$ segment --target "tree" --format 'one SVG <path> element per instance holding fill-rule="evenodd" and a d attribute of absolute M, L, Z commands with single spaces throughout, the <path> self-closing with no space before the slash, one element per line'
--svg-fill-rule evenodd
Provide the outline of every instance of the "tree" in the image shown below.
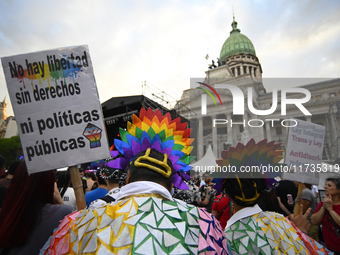
<path fill-rule="evenodd" d="M 14 136 L 10 138 L 0 138 L 0 154 L 6 158 L 6 166 L 7 166 L 12 162 L 16 160 L 17 160 L 21 153 L 21 144 L 19 136 Z"/>

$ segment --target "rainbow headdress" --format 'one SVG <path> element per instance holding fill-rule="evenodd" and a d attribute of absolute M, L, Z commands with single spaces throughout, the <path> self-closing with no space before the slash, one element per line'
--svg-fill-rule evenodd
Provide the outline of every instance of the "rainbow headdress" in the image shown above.
<path fill-rule="evenodd" d="M 191 145 L 194 139 L 190 138 L 191 129 L 187 128 L 187 123 L 181 123 L 181 118 L 171 119 L 170 113 L 166 113 L 163 117 L 160 110 L 153 111 L 150 107 L 147 111 L 143 106 L 138 117 L 134 114 L 131 122 L 127 122 L 127 130 L 120 128 L 119 132 L 121 140 L 115 139 L 114 143 L 116 151 L 112 151 L 111 154 L 113 157 L 120 152 L 125 157 L 116 159 L 106 164 L 112 168 L 125 169 L 127 165 L 131 162 L 138 153 L 145 151 L 149 148 L 157 150 L 164 154 L 167 154 L 172 163 L 174 169 L 173 180 L 174 186 L 180 189 L 188 189 L 188 188 L 183 179 L 190 179 L 189 175 L 185 173 L 191 169 L 189 165 L 195 157 L 189 155 L 193 148 Z"/>
<path fill-rule="evenodd" d="M 266 180 L 268 188 L 273 187 L 277 181 L 273 178 L 280 176 L 283 164 L 279 163 L 282 158 L 283 150 L 276 150 L 280 147 L 281 143 L 275 143 L 275 141 L 267 142 L 266 138 L 257 143 L 252 139 L 245 145 L 239 142 L 236 147 L 231 147 L 221 153 L 222 159 L 217 159 L 216 162 L 219 167 L 232 166 L 222 175 L 215 174 L 212 176 L 220 179 L 218 179 L 214 188 L 218 191 L 221 191 L 225 179 L 232 176 L 235 177 L 236 175 L 241 178 L 252 178 L 255 171 L 263 176 Z M 276 172 L 271 170 L 272 169 L 280 170 Z M 241 172 L 248 169 L 248 172 Z"/>

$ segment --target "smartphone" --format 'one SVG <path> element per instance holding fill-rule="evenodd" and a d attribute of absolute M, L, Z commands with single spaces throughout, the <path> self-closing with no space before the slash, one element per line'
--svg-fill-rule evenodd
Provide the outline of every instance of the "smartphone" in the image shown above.
<path fill-rule="evenodd" d="M 294 202 L 291 194 L 287 194 L 288 203 L 292 205 L 293 203 L 294 205 Z"/>

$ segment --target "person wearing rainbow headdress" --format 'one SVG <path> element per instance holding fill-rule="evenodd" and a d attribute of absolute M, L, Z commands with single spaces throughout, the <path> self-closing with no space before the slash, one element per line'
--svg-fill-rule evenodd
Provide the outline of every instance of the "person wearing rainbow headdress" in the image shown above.
<path fill-rule="evenodd" d="M 226 237 L 231 250 L 231 254 L 333 254 L 324 247 L 301 232 L 303 231 L 308 232 L 309 225 L 307 219 L 310 209 L 302 217 L 302 213 L 295 219 L 291 220 L 299 224 L 307 221 L 307 225 L 300 225 L 301 230 L 282 215 L 277 213 L 261 210 L 257 203 L 268 187 L 272 187 L 275 183 L 275 174 L 263 174 L 262 166 L 278 166 L 283 151 L 276 151 L 280 144 L 275 144 L 274 141 L 269 142 L 265 139 L 257 143 L 252 139 L 245 145 L 238 143 L 236 147 L 231 147 L 226 151 L 222 151 L 222 159 L 217 160 L 218 167 L 233 166 L 233 171 L 224 174 L 224 178 L 220 178 L 215 187 L 219 191 L 223 190 L 232 201 L 235 212 L 227 223 L 225 230 Z"/>
<path fill-rule="evenodd" d="M 116 198 L 116 202 L 91 210 L 85 210 L 67 216 L 60 224 L 58 228 L 42 250 L 42 254 L 149 254 L 229 254 L 229 250 L 224 233 L 217 220 L 205 210 L 172 198 L 171 191 L 173 186 L 185 188 L 182 176 L 186 173 L 179 173 L 184 169 L 191 169 L 181 160 L 190 161 L 186 155 L 191 151 L 187 147 L 192 142 L 186 138 L 190 132 L 183 130 L 184 125 L 176 120 L 168 119 L 168 115 L 164 118 L 159 111 L 143 110 L 139 117 L 135 116 L 133 123 L 128 124 L 128 130 L 121 133 L 123 143 L 115 139 L 115 146 L 119 152 L 111 152 L 113 157 L 120 152 L 124 157 L 117 158 L 107 163 L 108 167 L 121 169 L 128 166 L 126 185 L 122 187 Z"/>

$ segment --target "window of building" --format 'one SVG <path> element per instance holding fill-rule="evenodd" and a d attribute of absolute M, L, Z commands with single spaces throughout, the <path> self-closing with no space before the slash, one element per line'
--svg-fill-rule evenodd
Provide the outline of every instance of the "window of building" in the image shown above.
<path fill-rule="evenodd" d="M 256 77 L 256 68 L 254 68 L 254 77 Z"/>
<path fill-rule="evenodd" d="M 276 127 L 276 135 L 282 135 L 282 127 L 280 126 L 281 127 Z"/>
<path fill-rule="evenodd" d="M 319 100 L 323 97 L 321 95 L 317 95 L 316 94 L 315 99 Z"/>
<path fill-rule="evenodd" d="M 227 134 L 227 127 L 225 126 L 226 127 L 217 128 L 217 134 L 222 134 L 220 135 Z"/>
<path fill-rule="evenodd" d="M 329 92 L 329 97 L 332 98 L 332 97 L 336 97 L 336 93 L 334 92 L 330 93 Z"/>
<path fill-rule="evenodd" d="M 252 72 L 252 67 L 249 67 L 249 73 L 251 76 Z"/>
<path fill-rule="evenodd" d="M 244 130 L 244 127 L 241 125 L 239 125 L 239 131 L 241 134 Z"/>
<path fill-rule="evenodd" d="M 245 66 L 244 65 L 243 70 L 244 74 L 247 74 L 247 67 Z"/>
<path fill-rule="evenodd" d="M 329 153 L 329 148 L 328 150 L 327 144 L 325 144 L 323 150 L 323 159 L 326 159 L 330 158 L 328 157 Z"/>
<path fill-rule="evenodd" d="M 203 136 L 206 136 L 212 133 L 212 130 L 210 128 L 208 129 L 203 130 Z"/>
<path fill-rule="evenodd" d="M 240 68 L 241 67 L 237 67 L 237 76 L 240 76 L 241 75 Z"/>
<path fill-rule="evenodd" d="M 235 76 L 235 68 L 233 68 L 231 69 L 233 76 Z"/>

